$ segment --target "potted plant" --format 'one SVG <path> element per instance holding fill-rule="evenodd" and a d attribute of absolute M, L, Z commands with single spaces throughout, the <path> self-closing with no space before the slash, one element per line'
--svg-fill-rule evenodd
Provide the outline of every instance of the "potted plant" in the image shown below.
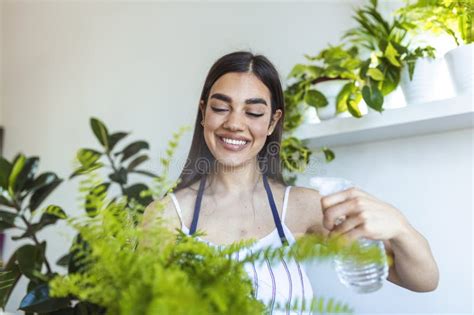
<path fill-rule="evenodd" d="M 429 31 L 435 33 L 445 33 L 452 37 L 457 47 L 446 53 L 445 57 L 458 94 L 473 88 L 474 76 L 472 65 L 474 44 L 474 24 L 473 20 L 474 14 L 474 2 L 471 0 L 419 0 L 408 2 L 406 7 L 399 10 L 399 13 L 416 22 L 414 31 Z"/>
<path fill-rule="evenodd" d="M 136 141 L 119 150 L 114 148 L 128 133 L 109 133 L 105 125 L 96 119 L 91 119 L 91 126 L 102 147 L 98 149 L 80 149 L 77 155 L 78 166 L 72 175 L 82 177 L 79 187 L 85 213 L 71 218 L 59 206 L 51 205 L 44 208 L 39 207 L 62 181 L 52 171 L 36 175 L 39 158 L 19 154 L 11 162 L 0 156 L 0 202 L 5 209 L 0 213 L 1 229 L 14 229 L 22 233 L 15 239 L 22 239 L 22 244 L 1 268 L 0 309 L 4 308 L 20 277 L 30 279 L 26 294 L 19 306 L 20 310 L 30 314 L 82 314 L 87 315 L 110 314 L 256 314 L 267 314 L 266 304 L 256 298 L 251 281 L 244 269 L 245 262 L 257 263 L 264 258 L 270 263 L 277 261 L 282 257 L 301 260 L 314 259 L 329 259 L 342 252 L 360 261 L 380 262 L 380 251 L 374 247 L 370 252 L 355 243 L 351 245 L 336 237 L 327 239 L 322 236 L 304 236 L 288 248 L 275 249 L 271 247 L 251 252 L 241 260 L 231 259 L 232 254 L 253 244 L 251 240 L 243 241 L 227 246 L 216 248 L 195 239 L 203 233 L 191 236 L 173 233 L 163 226 L 163 217 L 147 218 L 148 223 L 153 222 L 153 228 L 148 229 L 141 224 L 144 208 L 152 197 L 158 201 L 177 184 L 168 179 L 168 167 L 183 131 L 174 134 L 161 161 L 165 169 L 159 177 L 139 167 L 148 157 L 144 152 L 148 147 L 144 141 Z M 78 232 L 69 252 L 56 263 L 67 268 L 67 273 L 55 272 L 46 255 L 46 241 L 40 241 L 36 233 L 60 220 L 65 220 Z M 302 306 L 321 314 L 353 312 L 346 304 L 318 297 L 310 301 L 295 301 L 290 305 L 276 305 L 277 310 L 299 310 Z M 128 176 L 131 172 L 153 177 L 153 184 L 150 189 L 144 184 L 129 184 Z M 118 194 L 111 195 L 111 184 L 118 185 Z M 158 212 L 166 206 L 163 202 L 156 202 Z"/>
<path fill-rule="evenodd" d="M 359 69 L 361 65 L 361 61 L 358 55 L 358 48 L 352 47 L 347 49 L 342 45 L 328 47 L 315 56 L 304 56 L 312 64 L 296 64 L 288 76 L 289 79 L 294 79 L 298 80 L 287 89 L 287 93 L 293 96 L 292 102 L 315 108 L 320 120 L 325 120 L 333 118 L 337 116 L 353 116 L 358 118 L 362 116 L 361 110 L 359 108 L 359 103 L 362 98 L 360 90 L 358 86 L 360 80 L 358 74 Z"/>
<path fill-rule="evenodd" d="M 434 57 L 434 50 L 431 46 L 421 47 L 413 47 L 407 37 L 408 30 L 413 26 L 402 18 L 396 15 L 392 21 L 386 20 L 377 9 L 378 0 L 371 0 L 370 3 L 356 10 L 354 18 L 358 25 L 346 32 L 343 38 L 349 41 L 361 49 L 361 54 L 367 54 L 367 59 L 362 63 L 360 74 L 365 83 L 362 89 L 362 94 L 365 101 L 370 108 L 382 111 L 382 105 L 384 108 L 395 107 L 400 107 L 400 104 L 391 104 L 384 106 L 384 97 L 395 91 L 399 85 L 402 71 L 405 67 L 411 79 L 415 70 L 416 60 L 422 57 Z"/>

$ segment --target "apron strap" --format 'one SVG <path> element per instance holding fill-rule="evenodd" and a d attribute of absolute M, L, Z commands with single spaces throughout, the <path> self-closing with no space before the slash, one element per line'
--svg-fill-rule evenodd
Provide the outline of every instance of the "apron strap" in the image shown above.
<path fill-rule="evenodd" d="M 271 207 L 273 217 L 282 245 L 288 245 L 288 242 L 284 232 L 277 208 L 275 204 L 271 189 L 268 183 L 268 182 L 267 178 L 265 174 L 263 174 L 263 181 L 267 194 L 268 199 Z"/>
<path fill-rule="evenodd" d="M 190 235 L 194 234 L 196 231 L 199 216 L 201 205 L 202 198 L 204 190 L 206 179 L 206 175 L 203 175 L 201 178 L 200 184 L 196 200 L 194 209 L 193 218 L 190 230 Z"/>
<path fill-rule="evenodd" d="M 276 206 L 274 200 L 267 178 L 265 174 L 263 174 L 262 178 L 272 212 L 273 217 L 282 245 L 288 245 L 288 242 L 284 232 L 280 218 L 278 214 L 278 211 Z M 190 230 L 190 236 L 196 232 L 199 216 L 204 189 L 206 180 L 206 175 L 203 175 L 200 184 L 196 200 L 194 209 L 193 218 Z"/>

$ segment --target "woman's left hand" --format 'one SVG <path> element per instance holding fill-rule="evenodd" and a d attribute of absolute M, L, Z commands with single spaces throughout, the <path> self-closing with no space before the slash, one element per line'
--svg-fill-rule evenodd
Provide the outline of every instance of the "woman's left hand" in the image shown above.
<path fill-rule="evenodd" d="M 407 220 L 398 209 L 389 204 L 379 200 L 367 193 L 356 187 L 355 187 L 320 198 L 324 217 L 323 222 L 324 227 L 330 231 L 329 237 L 342 235 L 353 241 L 361 237 L 379 240 L 391 240 L 396 238 L 404 232 L 409 225 Z M 344 219 L 341 224 L 336 224 L 341 218 Z"/>

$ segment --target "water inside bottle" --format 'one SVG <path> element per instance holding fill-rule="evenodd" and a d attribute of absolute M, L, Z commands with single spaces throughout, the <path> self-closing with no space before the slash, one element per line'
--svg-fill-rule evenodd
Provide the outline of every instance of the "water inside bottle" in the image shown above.
<path fill-rule="evenodd" d="M 372 240 L 361 238 L 359 244 L 361 248 L 368 248 L 373 246 L 377 246 L 381 252 L 382 258 L 382 262 L 376 262 L 364 263 L 360 261 L 355 261 L 349 257 L 336 256 L 333 261 L 336 273 L 341 283 L 358 293 L 369 293 L 379 290 L 383 285 L 384 281 L 388 275 L 388 266 L 386 258 L 384 245 L 382 241 Z M 310 181 L 310 185 L 319 191 L 322 196 L 332 194 L 353 187 L 352 183 L 346 179 L 334 177 L 313 177 Z M 345 218 L 341 217 L 336 220 L 336 225 L 342 223 Z"/>

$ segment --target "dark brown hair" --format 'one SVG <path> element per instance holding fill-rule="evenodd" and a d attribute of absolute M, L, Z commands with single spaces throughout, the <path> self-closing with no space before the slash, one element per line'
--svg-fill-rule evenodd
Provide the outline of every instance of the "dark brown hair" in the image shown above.
<path fill-rule="evenodd" d="M 245 51 L 238 51 L 226 55 L 217 60 L 210 69 L 204 84 L 200 99 L 207 105 L 207 101 L 212 86 L 220 77 L 228 73 L 234 72 L 239 73 L 252 73 L 261 80 L 269 90 L 271 95 L 271 112 L 272 116 L 279 108 L 283 113 L 270 137 L 268 136 L 264 145 L 257 157 L 259 166 L 262 173 L 279 182 L 285 184 L 281 172 L 280 153 L 281 135 L 282 137 L 284 114 L 284 98 L 281 84 L 278 73 L 272 63 L 264 55 L 254 55 L 253 53 Z M 215 159 L 206 144 L 201 123 L 203 119 L 202 113 L 198 105 L 198 110 L 194 128 L 194 133 L 191 146 L 186 163 L 179 177 L 180 183 L 176 186 L 175 191 L 185 188 L 200 180 L 203 175 L 210 173 L 211 167 L 215 165 Z"/>

